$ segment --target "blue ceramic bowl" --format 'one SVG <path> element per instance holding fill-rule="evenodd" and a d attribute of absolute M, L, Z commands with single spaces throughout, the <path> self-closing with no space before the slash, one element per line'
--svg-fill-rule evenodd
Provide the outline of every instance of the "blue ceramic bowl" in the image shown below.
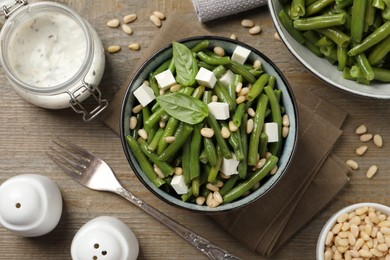
<path fill-rule="evenodd" d="M 211 208 L 205 205 L 203 206 L 188 202 L 184 202 L 176 197 L 155 186 L 144 174 L 126 142 L 125 137 L 130 134 L 129 123 L 129 119 L 132 115 L 132 108 L 135 101 L 133 91 L 141 85 L 144 80 L 148 78 L 149 73 L 153 71 L 157 68 L 165 61 L 172 57 L 172 48 L 171 44 L 159 50 L 148 59 L 144 63 L 138 70 L 129 85 L 123 101 L 120 120 L 122 145 L 128 161 L 132 169 L 141 182 L 154 194 L 165 202 L 183 208 L 193 211 L 207 213 L 229 211 L 243 207 L 255 201 L 270 191 L 286 172 L 291 162 L 297 143 L 297 134 L 298 124 L 297 105 L 290 86 L 285 78 L 272 61 L 259 51 L 252 47 L 244 43 L 226 38 L 214 36 L 199 36 L 178 41 L 191 48 L 201 41 L 207 39 L 210 43 L 210 47 L 219 46 L 223 47 L 227 55 L 230 55 L 238 45 L 239 45 L 252 51 L 248 58 L 248 62 L 252 62 L 257 59 L 261 60 L 263 68 L 266 72 L 276 77 L 276 86 L 283 91 L 282 99 L 286 112 L 290 119 L 290 132 L 284 143 L 282 153 L 279 159 L 278 166 L 278 171 L 273 175 L 259 188 L 247 196 L 230 203 L 222 204 L 215 208 Z"/>

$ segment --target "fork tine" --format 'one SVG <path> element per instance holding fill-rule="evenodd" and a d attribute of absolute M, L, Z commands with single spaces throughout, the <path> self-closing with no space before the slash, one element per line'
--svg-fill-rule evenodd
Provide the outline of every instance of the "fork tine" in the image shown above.
<path fill-rule="evenodd" d="M 65 162 L 64 159 L 67 160 L 67 158 L 63 156 L 57 151 L 54 148 L 50 147 L 51 152 L 46 152 L 47 156 L 63 170 L 64 172 L 72 177 L 78 178 L 81 176 L 81 172 L 72 166 L 69 162 Z"/>
<path fill-rule="evenodd" d="M 57 136 L 56 138 L 64 144 L 64 145 L 59 144 L 59 142 L 52 140 L 55 143 L 64 149 L 69 154 L 73 153 L 72 156 L 76 158 L 80 158 L 80 157 L 75 155 L 75 153 L 79 154 L 84 159 L 89 162 L 90 162 L 90 158 L 96 156 L 83 148 L 75 144 L 74 144 L 67 140 L 61 137 Z"/>

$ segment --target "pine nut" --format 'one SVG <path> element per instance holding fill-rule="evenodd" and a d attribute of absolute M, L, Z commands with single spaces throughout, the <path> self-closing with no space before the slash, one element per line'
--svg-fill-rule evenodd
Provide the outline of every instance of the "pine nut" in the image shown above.
<path fill-rule="evenodd" d="M 182 86 L 179 84 L 174 84 L 174 85 L 170 87 L 170 92 L 176 92 L 181 89 Z"/>
<path fill-rule="evenodd" d="M 141 49 L 139 48 L 141 48 L 139 43 L 131 43 L 133 44 L 129 44 L 128 47 L 130 50 L 137 51 Z"/>
<path fill-rule="evenodd" d="M 381 148 L 383 145 L 383 141 L 382 137 L 378 134 L 375 134 L 373 137 L 374 144 L 379 148 Z"/>
<path fill-rule="evenodd" d="M 249 134 L 252 132 L 254 126 L 253 125 L 253 119 L 248 119 L 246 127 L 246 131 L 248 135 Z"/>
<path fill-rule="evenodd" d="M 367 151 L 368 147 L 366 146 L 361 146 L 356 149 L 356 154 L 360 156 L 361 156 Z"/>
<path fill-rule="evenodd" d="M 260 60 L 255 60 L 253 63 L 253 67 L 254 69 L 258 69 L 261 68 L 262 64 Z"/>
<path fill-rule="evenodd" d="M 341 215 L 337 218 L 337 222 L 339 223 L 342 223 L 346 221 L 348 219 L 348 215 L 349 214 L 345 213 Z"/>
<path fill-rule="evenodd" d="M 161 128 L 165 128 L 166 124 L 166 121 L 162 120 L 160 120 L 159 123 L 159 127 Z"/>
<path fill-rule="evenodd" d="M 332 255 L 331 251 L 326 251 L 324 254 L 324 260 L 331 260 L 332 259 Z"/>
<path fill-rule="evenodd" d="M 231 34 L 230 37 L 230 39 L 237 40 L 237 36 L 235 34 Z"/>
<path fill-rule="evenodd" d="M 219 206 L 221 204 L 216 201 L 217 200 L 212 199 L 209 204 L 208 206 L 211 208 L 214 208 Z"/>
<path fill-rule="evenodd" d="M 360 252 L 359 253 L 361 257 L 366 258 L 371 258 L 372 256 L 372 255 L 368 250 L 362 249 L 358 251 Z"/>
<path fill-rule="evenodd" d="M 280 35 L 276 32 L 274 34 L 274 39 L 275 39 L 279 41 L 281 41 Z"/>
<path fill-rule="evenodd" d="M 367 213 L 368 211 L 368 207 L 363 207 L 356 209 L 355 212 L 357 216 L 360 216 Z"/>
<path fill-rule="evenodd" d="M 223 174 L 225 173 L 220 172 L 219 175 L 221 178 L 225 180 L 230 179 L 231 176 L 229 175 Z"/>
<path fill-rule="evenodd" d="M 206 198 L 206 205 L 208 205 L 212 202 L 210 201 L 214 199 L 213 198 L 211 191 Z"/>
<path fill-rule="evenodd" d="M 230 132 L 228 128 L 224 126 L 224 127 L 221 128 L 221 134 L 224 139 L 226 139 L 230 137 Z"/>
<path fill-rule="evenodd" d="M 346 163 L 351 169 L 356 170 L 360 167 L 359 166 L 358 164 L 355 160 L 349 159 L 351 160 L 347 160 Z"/>
<path fill-rule="evenodd" d="M 261 33 L 262 29 L 259 25 L 257 25 L 253 27 L 248 30 L 249 34 L 253 35 L 257 35 L 257 34 Z"/>
<path fill-rule="evenodd" d="M 329 231 L 326 237 L 325 241 L 325 245 L 327 246 L 331 245 L 331 244 L 333 240 L 334 233 L 331 231 Z"/>
<path fill-rule="evenodd" d="M 113 28 L 117 28 L 119 26 L 120 22 L 118 19 L 111 19 L 113 20 L 109 20 L 106 24 L 108 27 Z"/>
<path fill-rule="evenodd" d="M 139 105 L 133 107 L 132 110 L 133 113 L 136 114 L 140 113 L 142 109 L 142 105 L 139 104 Z"/>
<path fill-rule="evenodd" d="M 249 116 L 254 117 L 255 115 L 256 114 L 254 109 L 252 108 L 248 108 L 247 112 Z"/>
<path fill-rule="evenodd" d="M 213 194 L 213 199 L 216 200 L 220 205 L 223 201 L 222 195 L 218 192 L 220 191 L 215 191 Z"/>
<path fill-rule="evenodd" d="M 289 132 L 289 127 L 287 126 L 283 126 L 282 129 L 282 137 L 285 138 L 288 136 Z"/>
<path fill-rule="evenodd" d="M 143 129 L 139 129 L 138 131 L 138 135 L 143 139 L 146 140 L 148 136 L 148 135 L 145 129 L 141 128 Z"/>
<path fill-rule="evenodd" d="M 215 184 L 216 187 L 221 188 L 223 187 L 224 183 L 223 181 L 219 180 L 217 180 Z"/>
<path fill-rule="evenodd" d="M 214 192 L 219 191 L 219 188 L 214 185 L 210 183 L 207 183 L 206 186 L 207 189 Z"/>
<path fill-rule="evenodd" d="M 212 102 L 217 102 L 218 100 L 218 96 L 214 95 L 212 95 L 212 99 L 211 97 Z"/>
<path fill-rule="evenodd" d="M 174 174 L 177 175 L 182 175 L 183 173 L 183 169 L 180 167 L 175 167 L 174 170 Z"/>
<path fill-rule="evenodd" d="M 205 202 L 206 201 L 205 197 L 200 196 L 196 198 L 196 204 L 199 205 L 203 205 Z"/>
<path fill-rule="evenodd" d="M 263 158 L 259 160 L 258 160 L 256 164 L 256 169 L 259 169 L 263 167 L 266 162 L 266 160 L 267 159 Z"/>
<path fill-rule="evenodd" d="M 131 35 L 133 32 L 132 28 L 128 25 L 127 24 L 123 24 L 122 27 L 122 29 L 126 34 Z"/>
<path fill-rule="evenodd" d="M 245 88 L 242 88 L 238 94 L 240 95 L 238 96 L 244 96 L 248 94 L 249 92 L 249 88 L 247 87 L 243 87 Z"/>
<path fill-rule="evenodd" d="M 371 134 L 364 134 L 360 136 L 360 140 L 361 142 L 365 142 L 370 141 L 373 137 L 373 135 Z"/>
<path fill-rule="evenodd" d="M 136 117 L 135 116 L 131 116 L 130 119 L 129 126 L 130 124 L 129 128 L 132 130 L 135 129 L 137 125 L 137 121 L 138 121 Z"/>
<path fill-rule="evenodd" d="M 390 235 L 390 228 L 388 227 L 381 227 L 380 230 L 381 233 L 386 236 L 386 235 Z"/>
<path fill-rule="evenodd" d="M 165 14 L 160 11 L 154 11 L 153 14 L 154 15 L 160 19 L 160 20 L 164 20 L 166 18 Z"/>
<path fill-rule="evenodd" d="M 272 155 L 272 153 L 268 152 L 267 152 L 265 156 L 266 159 L 269 159 Z"/>
<path fill-rule="evenodd" d="M 378 245 L 377 248 L 379 251 L 384 252 L 388 251 L 389 250 L 389 246 L 387 244 L 383 243 L 382 243 Z"/>
<path fill-rule="evenodd" d="M 238 129 L 239 128 L 235 125 L 233 121 L 229 121 L 228 125 L 229 127 L 229 131 L 234 132 L 236 132 Z"/>
<path fill-rule="evenodd" d="M 290 122 L 289 117 L 287 114 L 284 114 L 282 118 L 282 125 L 285 126 L 290 126 Z"/>
<path fill-rule="evenodd" d="M 118 45 L 111 45 L 113 46 L 109 46 L 107 49 L 108 52 L 111 53 L 115 53 L 120 51 L 121 49 L 122 48 Z"/>
<path fill-rule="evenodd" d="M 243 103 L 244 101 L 245 103 L 246 97 L 241 95 L 242 96 L 240 96 L 236 99 L 236 103 L 239 104 Z"/>
<path fill-rule="evenodd" d="M 250 28 L 254 26 L 254 22 L 252 20 L 248 19 L 243 19 L 241 22 L 241 26 L 245 27 L 246 28 Z"/>
<path fill-rule="evenodd" d="M 175 140 L 175 136 L 167 136 L 164 138 L 165 142 L 169 144 L 174 142 Z"/>
<path fill-rule="evenodd" d="M 200 131 L 201 135 L 204 137 L 209 138 L 213 137 L 214 133 L 213 129 L 211 128 L 202 128 Z"/>
<path fill-rule="evenodd" d="M 150 21 L 157 27 L 161 27 L 162 23 L 161 21 L 156 15 L 152 14 L 150 17 Z"/>
<path fill-rule="evenodd" d="M 223 48 L 218 46 L 216 46 L 216 48 L 215 46 L 213 50 L 214 52 L 214 53 L 221 57 L 225 56 L 225 52 Z"/>
<path fill-rule="evenodd" d="M 160 89 L 160 92 L 159 90 L 160 95 L 164 95 L 165 94 L 165 90 L 164 89 Z"/>
<path fill-rule="evenodd" d="M 369 178 L 369 179 L 373 177 L 376 173 L 378 171 L 378 167 L 375 165 L 371 165 L 373 166 L 370 166 L 366 174 L 367 178 Z"/>
<path fill-rule="evenodd" d="M 136 20 L 137 19 L 137 15 L 135 14 L 130 14 L 123 17 L 123 22 L 126 24 L 130 23 Z"/>
<path fill-rule="evenodd" d="M 165 177 L 160 168 L 158 168 L 155 164 L 153 168 L 156 173 L 159 177 L 163 179 L 164 177 L 165 179 Z"/>
<path fill-rule="evenodd" d="M 277 174 L 275 173 L 278 171 L 278 167 L 276 166 L 275 166 L 274 167 L 270 172 L 271 175 Z"/>
<path fill-rule="evenodd" d="M 367 132 L 367 127 L 363 124 L 361 125 L 360 126 L 356 128 L 355 133 L 359 135 L 364 134 Z"/>
<path fill-rule="evenodd" d="M 237 93 L 241 93 L 240 92 L 243 86 L 242 82 L 238 82 L 236 86 L 235 92 Z"/>

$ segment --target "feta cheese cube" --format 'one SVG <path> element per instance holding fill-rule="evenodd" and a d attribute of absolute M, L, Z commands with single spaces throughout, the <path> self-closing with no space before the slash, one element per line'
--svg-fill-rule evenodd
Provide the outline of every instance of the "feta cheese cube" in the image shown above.
<path fill-rule="evenodd" d="M 278 124 L 274 122 L 264 123 L 264 131 L 267 135 L 268 137 L 268 141 L 269 143 L 278 142 L 279 140 L 278 128 Z"/>
<path fill-rule="evenodd" d="M 168 69 L 156 75 L 155 76 L 155 77 L 160 88 L 165 90 L 166 89 L 175 84 L 176 84 L 176 82 L 174 76 L 170 70 Z"/>
<path fill-rule="evenodd" d="M 198 72 L 195 78 L 199 85 L 206 86 L 204 87 L 214 88 L 214 86 L 217 80 L 213 72 L 202 67 L 201 67 Z"/>
<path fill-rule="evenodd" d="M 224 102 L 210 102 L 208 105 L 209 112 L 212 113 L 217 120 L 225 120 L 229 118 L 230 117 L 229 108 L 229 104 Z"/>
<path fill-rule="evenodd" d="M 144 83 L 133 92 L 135 97 L 136 97 L 140 104 L 144 107 L 146 106 L 155 99 L 155 96 L 153 90 L 145 83 Z"/>
<path fill-rule="evenodd" d="M 232 71 L 231 70 L 227 70 L 222 76 L 220 79 L 219 79 L 222 84 L 226 87 L 228 87 L 233 81 L 234 75 Z"/>
<path fill-rule="evenodd" d="M 234 51 L 232 55 L 231 59 L 236 61 L 242 64 L 244 64 L 251 52 L 251 51 L 243 47 L 239 46 L 237 46 Z"/>
<path fill-rule="evenodd" d="M 239 164 L 239 162 L 236 158 L 235 154 L 233 152 L 232 154 L 232 158 L 230 159 L 223 158 L 223 159 L 220 170 L 222 172 L 226 175 L 231 176 L 231 175 L 238 174 L 238 172 L 237 168 Z"/>
<path fill-rule="evenodd" d="M 182 175 L 174 175 L 174 176 L 171 181 L 171 186 L 173 187 L 177 194 L 182 195 L 182 194 L 186 194 L 188 191 L 188 187 L 185 183 L 184 180 L 184 176 Z"/>

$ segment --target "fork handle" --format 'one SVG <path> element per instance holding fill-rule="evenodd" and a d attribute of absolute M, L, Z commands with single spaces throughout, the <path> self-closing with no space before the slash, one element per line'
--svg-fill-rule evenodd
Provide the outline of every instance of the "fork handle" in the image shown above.
<path fill-rule="evenodd" d="M 225 250 L 215 245 L 207 240 L 201 236 L 188 229 L 156 209 L 134 195 L 122 187 L 118 187 L 115 192 L 127 200 L 134 204 L 153 217 L 161 223 L 173 231 L 185 240 L 192 245 L 198 250 L 207 256 L 211 259 L 220 260 L 224 259 L 229 260 L 239 260 L 240 258 L 233 255 L 229 253 Z"/>

